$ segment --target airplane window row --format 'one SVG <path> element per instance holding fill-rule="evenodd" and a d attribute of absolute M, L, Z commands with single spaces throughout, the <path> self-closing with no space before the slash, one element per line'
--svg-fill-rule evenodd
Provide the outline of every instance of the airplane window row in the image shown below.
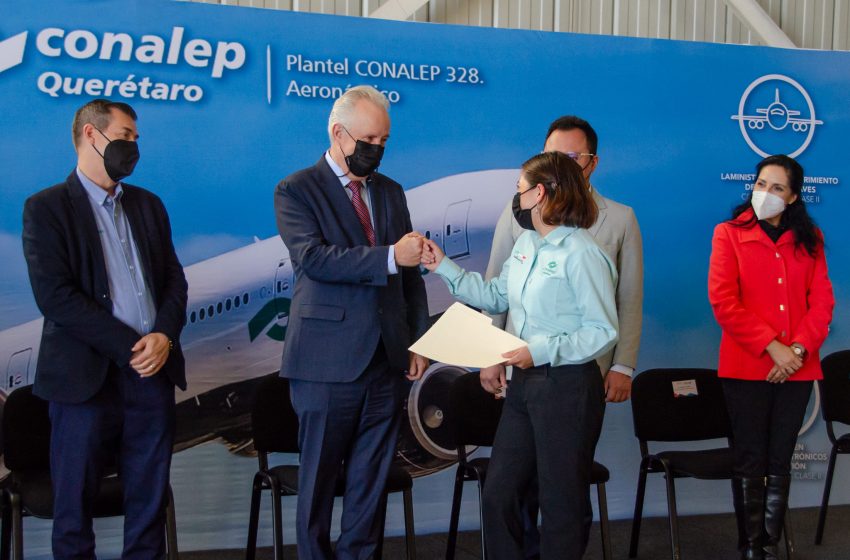
<path fill-rule="evenodd" d="M 193 323 L 207 319 L 211 319 L 216 315 L 236 309 L 243 305 L 247 305 L 249 301 L 249 294 L 246 292 L 232 298 L 228 298 L 214 305 L 212 304 L 190 312 L 188 316 L 188 322 Z"/>

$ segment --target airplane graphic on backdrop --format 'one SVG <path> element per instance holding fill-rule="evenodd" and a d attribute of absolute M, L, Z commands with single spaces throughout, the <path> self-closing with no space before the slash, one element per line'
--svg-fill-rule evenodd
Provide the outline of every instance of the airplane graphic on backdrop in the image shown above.
<path fill-rule="evenodd" d="M 782 131 L 790 124 L 794 132 L 807 132 L 810 126 L 821 125 L 823 121 L 812 118 L 800 118 L 801 111 L 791 109 L 780 100 L 780 91 L 776 87 L 774 101 L 766 107 L 756 109 L 756 115 L 733 115 L 731 119 L 742 121 L 751 129 L 762 130 L 766 124 L 775 131 Z"/>
<path fill-rule="evenodd" d="M 251 454 L 250 409 L 254 387 L 261 377 L 278 372 L 285 339 L 294 279 L 288 251 L 278 235 L 188 266 L 185 271 L 189 286 L 187 317 L 181 340 L 186 358 L 188 391 L 177 391 L 178 428 L 175 452 L 212 440 L 222 441 L 236 454 Z M 446 177 L 406 191 L 414 229 L 441 244 L 446 253 L 466 268 L 484 273 L 488 261 L 493 231 L 499 215 L 514 192 L 518 171 L 513 169 L 472 172 Z M 415 477 L 428 474 L 451 464 L 456 457 L 449 427 L 441 420 L 450 381 L 467 370 L 443 364 L 432 364 L 421 379 L 411 384 L 406 406 L 407 421 L 400 436 L 397 458 Z M 0 331 L 0 368 L 5 367 L 5 375 L 0 382 L 0 401 L 12 390 L 32 383 L 39 349 L 42 318 Z M 431 315 L 442 313 L 453 301 L 441 279 L 425 274 Z"/>

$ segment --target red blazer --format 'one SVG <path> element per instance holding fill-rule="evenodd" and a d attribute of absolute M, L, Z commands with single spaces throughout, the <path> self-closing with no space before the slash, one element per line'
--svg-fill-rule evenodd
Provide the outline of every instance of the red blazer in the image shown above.
<path fill-rule="evenodd" d="M 715 228 L 712 244 L 708 283 L 709 300 L 722 331 L 718 370 L 719 376 L 749 380 L 764 380 L 774 363 L 765 349 L 774 338 L 789 346 L 793 341 L 802 344 L 808 352 L 803 367 L 789 378 L 793 381 L 822 379 L 819 350 L 828 333 L 834 305 L 834 298 L 823 249 L 813 258 L 803 248 L 795 249 L 793 232 L 787 231 L 774 244 L 757 223 L 739 228 L 725 221 Z M 753 210 L 747 210 L 735 221 L 744 222 L 751 218 Z"/>

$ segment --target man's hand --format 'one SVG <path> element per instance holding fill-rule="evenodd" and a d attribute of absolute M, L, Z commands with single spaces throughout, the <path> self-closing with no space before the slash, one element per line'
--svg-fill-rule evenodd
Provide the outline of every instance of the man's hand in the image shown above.
<path fill-rule="evenodd" d="M 420 263 L 424 238 L 419 232 L 410 232 L 402 237 L 394 246 L 394 255 L 397 266 L 409 267 L 418 266 Z"/>
<path fill-rule="evenodd" d="M 133 354 L 130 361 L 130 366 L 142 377 L 149 377 L 155 375 L 160 370 L 167 360 L 170 349 L 169 339 L 164 334 L 154 332 L 144 336 L 135 344 L 131 350 Z"/>
<path fill-rule="evenodd" d="M 632 379 L 629 376 L 614 370 L 609 370 L 604 381 L 604 386 L 606 398 L 606 402 L 610 402 L 617 403 L 627 401 L 630 397 Z"/>
<path fill-rule="evenodd" d="M 408 380 L 415 381 L 421 378 L 421 377 L 429 366 L 429 360 L 422 356 L 412 352 L 410 352 L 410 358 L 409 369 L 406 376 Z"/>
<path fill-rule="evenodd" d="M 502 398 L 501 393 L 501 389 L 506 386 L 506 370 L 504 364 L 496 364 L 496 365 L 480 369 L 480 381 L 482 388 L 486 391 L 495 395 L 495 398 Z"/>
<path fill-rule="evenodd" d="M 502 354 L 502 357 L 508 359 L 503 363 L 506 365 L 517 366 L 523 369 L 531 368 L 534 364 L 527 345 L 522 347 Z"/>

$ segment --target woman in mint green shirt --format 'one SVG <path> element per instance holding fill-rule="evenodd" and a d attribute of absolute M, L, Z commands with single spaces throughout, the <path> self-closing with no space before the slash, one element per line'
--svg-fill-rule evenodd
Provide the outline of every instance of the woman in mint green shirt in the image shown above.
<path fill-rule="evenodd" d="M 541 513 L 541 558 L 545 559 L 580 559 L 586 548 L 592 517 L 589 495 L 590 472 L 604 414 L 604 391 L 602 377 L 595 360 L 616 345 L 618 328 L 615 302 L 616 268 L 585 228 L 593 225 L 598 211 L 580 166 L 564 153 L 546 152 L 524 162 L 513 203 L 514 217 L 527 230 L 517 241 L 499 276 L 486 283 L 478 273 L 465 271 L 444 255 L 437 243 L 427 239 L 421 263 L 442 277 L 453 295 L 468 304 L 493 314 L 509 311 L 515 332 L 528 344 L 504 355 L 505 363 L 481 371 L 481 386 L 494 394 L 505 385 L 505 364 L 515 367 L 494 444 L 484 490 L 484 531 L 489 559 L 523 559 L 523 524 L 519 505 L 535 474 L 538 478 Z"/>

